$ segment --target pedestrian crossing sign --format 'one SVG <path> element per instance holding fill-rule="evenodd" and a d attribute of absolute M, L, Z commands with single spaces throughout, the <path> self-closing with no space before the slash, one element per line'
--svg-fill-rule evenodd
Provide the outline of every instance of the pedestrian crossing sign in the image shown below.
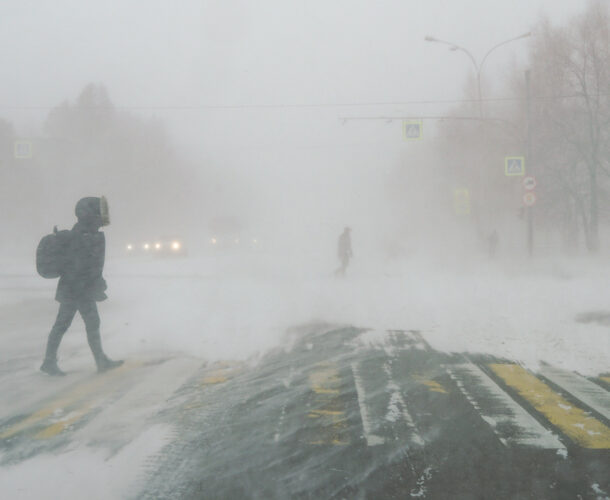
<path fill-rule="evenodd" d="M 505 157 L 505 176 L 523 176 L 525 173 L 525 164 L 524 157 Z"/>
<path fill-rule="evenodd" d="M 30 141 L 22 140 L 16 140 L 14 143 L 14 157 L 17 159 L 31 159 L 33 155 L 32 152 L 32 144 Z"/>
<path fill-rule="evenodd" d="M 423 132 L 423 125 L 421 120 L 403 120 L 403 129 L 405 140 L 412 140 L 421 139 Z"/>

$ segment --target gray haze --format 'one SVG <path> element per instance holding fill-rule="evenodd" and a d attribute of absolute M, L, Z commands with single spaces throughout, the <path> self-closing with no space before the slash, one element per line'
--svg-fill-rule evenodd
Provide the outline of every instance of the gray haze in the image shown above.
<path fill-rule="evenodd" d="M 509 2 L 463 1 L 323 1 L 189 1 L 169 2 L 113 1 L 105 2 L 4 0 L 0 7 L 0 54 L 4 69 L 0 91 L 0 117 L 13 123 L 19 137 L 38 136 L 48 112 L 63 101 L 73 102 L 87 83 L 104 84 L 114 105 L 138 117 L 162 119 L 178 155 L 188 160 L 192 194 L 202 199 L 201 228 L 189 224 L 190 239 L 210 236 L 205 222 L 213 214 L 238 218 L 254 233 L 300 247 L 327 248 L 345 224 L 352 225 L 361 244 L 393 246 L 392 233 L 405 226 L 411 227 L 412 239 L 421 239 L 421 233 L 437 224 L 432 208 L 440 184 L 427 174 L 433 160 L 426 148 L 426 140 L 417 143 L 403 141 L 399 122 L 367 121 L 341 122 L 342 117 L 397 115 L 416 116 L 442 114 L 449 104 L 368 104 L 459 100 L 473 71 L 467 56 L 424 41 L 426 34 L 461 44 L 480 59 L 495 43 L 528 31 L 544 14 L 559 24 L 583 9 L 583 2 L 546 0 Z M 498 82 L 507 78 L 511 67 L 524 59 L 528 42 L 518 42 L 496 52 L 485 67 L 483 93 L 499 97 L 511 91 Z M 113 194 L 112 178 L 101 184 L 74 184 L 107 193 L 115 207 L 115 235 L 122 242 L 135 222 L 128 205 L 137 203 L 137 192 L 130 201 Z M 67 226 L 70 222 L 77 189 L 58 194 L 48 218 Z M 398 170 L 409 180 L 404 195 L 392 184 Z M 436 126 L 431 121 L 425 124 L 425 139 L 433 135 Z M 176 221 L 166 220 L 161 225 L 171 227 Z"/>

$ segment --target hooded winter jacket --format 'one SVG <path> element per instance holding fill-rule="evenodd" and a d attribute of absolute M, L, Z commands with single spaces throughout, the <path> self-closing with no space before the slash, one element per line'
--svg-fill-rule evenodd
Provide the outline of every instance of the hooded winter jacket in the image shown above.
<path fill-rule="evenodd" d="M 78 221 L 72 229 L 66 254 L 65 265 L 61 274 L 56 293 L 56 301 L 63 303 L 68 302 L 101 301 L 106 300 L 106 283 L 102 276 L 105 259 L 105 234 L 98 229 L 109 222 L 106 203 L 104 198 L 88 197 L 80 200 L 76 206 L 75 211 Z"/>

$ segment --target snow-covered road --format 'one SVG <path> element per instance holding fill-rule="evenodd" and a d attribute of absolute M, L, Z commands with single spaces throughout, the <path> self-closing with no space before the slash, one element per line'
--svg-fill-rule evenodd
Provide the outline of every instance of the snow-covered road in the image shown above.
<path fill-rule="evenodd" d="M 69 373 L 65 378 L 49 378 L 38 372 L 47 335 L 58 306 L 52 299 L 54 283 L 35 277 L 26 266 L 11 265 L 0 286 L 0 436 L 0 487 L 12 498 L 37 498 L 53 490 L 58 498 L 124 498 L 136 495 L 149 480 L 144 473 L 148 459 L 176 439 L 176 421 L 156 418 L 174 405 L 177 392 L 196 376 L 214 385 L 227 379 L 218 362 L 255 369 L 269 352 L 291 352 L 296 340 L 290 329 L 299 324 L 348 324 L 371 329 L 363 338 L 373 347 L 384 340 L 373 331 L 418 329 L 435 352 L 480 354 L 519 364 L 534 373 L 546 368 L 546 377 L 560 377 L 567 371 L 599 380 L 608 378 L 610 345 L 607 322 L 610 309 L 606 296 L 610 267 L 587 264 L 500 264 L 452 270 L 387 262 L 382 271 L 356 266 L 347 280 L 338 281 L 321 272 L 304 272 L 302 265 L 260 257 L 254 258 L 140 262 L 110 261 L 106 272 L 110 299 L 100 305 L 103 344 L 110 357 L 127 359 L 124 368 L 97 376 L 82 323 L 78 318 L 64 338 L 60 351 L 60 366 Z M 443 374 L 454 382 L 476 381 L 480 397 L 490 375 L 499 379 L 506 373 L 481 373 L 463 362 Z M 379 392 L 363 374 L 362 362 L 352 360 L 354 402 Z M 370 442 L 380 442 L 379 432 L 373 429 L 376 410 L 360 403 L 359 414 Z M 397 423 L 408 413 L 405 387 L 383 387 L 392 394 Z M 284 425 L 292 408 L 280 405 L 273 421 Z M 289 371 L 280 375 L 287 385 L 295 375 Z M 523 440 L 549 439 L 539 429 L 540 437 L 530 435 Z M 501 423 L 506 416 L 491 414 L 486 417 Z M 500 435 L 500 439 L 516 440 L 515 435 Z M 380 371 L 390 370 L 389 365 L 380 364 Z"/>

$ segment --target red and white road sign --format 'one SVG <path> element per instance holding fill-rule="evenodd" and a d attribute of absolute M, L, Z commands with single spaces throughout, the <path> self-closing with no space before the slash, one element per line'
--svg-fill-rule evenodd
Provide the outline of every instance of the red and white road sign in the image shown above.
<path fill-rule="evenodd" d="M 532 191 L 536 188 L 537 182 L 534 176 L 526 176 L 523 180 L 523 187 L 524 187 L 526 191 Z"/>
<path fill-rule="evenodd" d="M 523 201 L 524 205 L 529 207 L 533 206 L 536 202 L 537 198 L 535 193 L 532 191 L 527 191 L 523 196 Z"/>

